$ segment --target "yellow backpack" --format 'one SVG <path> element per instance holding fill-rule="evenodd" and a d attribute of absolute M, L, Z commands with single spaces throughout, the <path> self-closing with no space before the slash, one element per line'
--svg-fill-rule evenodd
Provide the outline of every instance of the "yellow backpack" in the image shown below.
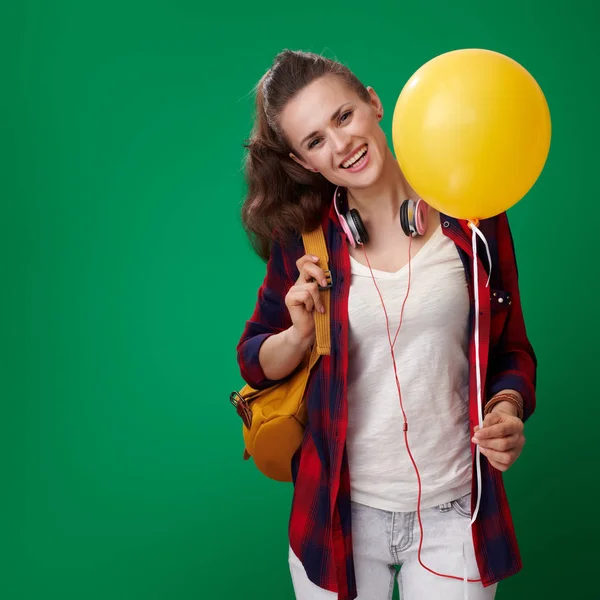
<path fill-rule="evenodd" d="M 293 373 L 273 386 L 263 390 L 257 390 L 248 385 L 244 386 L 241 390 L 232 392 L 229 398 L 243 422 L 244 460 L 252 457 L 258 469 L 269 478 L 279 481 L 292 482 L 291 465 L 292 458 L 302 441 L 307 420 L 307 412 L 305 404 L 305 395 L 310 374 L 320 356 L 330 354 L 330 289 L 332 284 L 331 275 L 328 266 L 328 255 L 322 228 L 320 227 L 313 231 L 302 235 L 305 252 L 319 257 L 318 265 L 325 271 L 328 281 L 328 286 L 320 289 L 326 313 L 314 312 L 316 335 L 316 341 Z"/>

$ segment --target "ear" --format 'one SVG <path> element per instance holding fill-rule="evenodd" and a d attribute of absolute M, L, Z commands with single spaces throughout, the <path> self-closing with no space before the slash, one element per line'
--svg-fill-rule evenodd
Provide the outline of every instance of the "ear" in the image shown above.
<path fill-rule="evenodd" d="M 383 116 L 384 112 L 382 103 L 379 97 L 375 91 L 371 86 L 367 86 L 368 91 L 371 99 L 371 104 L 376 114 Z"/>
<path fill-rule="evenodd" d="M 313 168 L 311 165 L 294 154 L 294 153 L 290 152 L 289 154 L 290 158 L 307 170 L 308 170 L 312 172 L 318 172 L 318 170 Z"/>

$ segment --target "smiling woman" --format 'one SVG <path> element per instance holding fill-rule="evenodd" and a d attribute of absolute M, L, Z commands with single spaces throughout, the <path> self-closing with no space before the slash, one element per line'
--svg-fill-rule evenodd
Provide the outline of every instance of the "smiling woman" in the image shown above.
<path fill-rule="evenodd" d="M 248 187 L 248 195 L 242 211 L 244 225 L 259 255 L 267 259 L 274 231 L 280 241 L 284 242 L 289 236 L 305 229 L 313 229 L 319 221 L 320 210 L 331 196 L 335 181 L 328 178 L 326 173 L 341 169 L 341 162 L 347 160 L 352 149 L 343 146 L 357 126 L 365 128 L 365 119 L 374 96 L 347 67 L 337 62 L 306 53 L 289 51 L 281 53 L 274 65 L 258 82 L 256 90 L 256 122 L 251 138 L 247 143 L 246 180 Z M 377 140 L 380 147 L 387 146 L 383 131 L 377 127 Z M 331 143 L 327 143 L 332 135 L 337 157 L 331 155 Z"/>
<path fill-rule="evenodd" d="M 241 213 L 248 234 L 268 265 L 253 314 L 246 324 L 237 349 L 241 375 L 253 389 L 265 389 L 292 375 L 315 342 L 315 312 L 324 312 L 324 294 L 329 294 L 331 349 L 312 369 L 306 393 L 307 420 L 303 441 L 290 462 L 295 488 L 289 527 L 289 565 L 298 600 L 390 600 L 398 570 L 403 598 L 463 599 L 463 577 L 471 600 L 492 600 L 498 582 L 520 570 L 521 563 L 501 474 L 516 461 L 524 444 L 524 422 L 535 409 L 536 357 L 525 333 L 511 234 L 505 214 L 480 222 L 491 249 L 490 287 L 485 272 L 489 265 L 479 261 L 475 278 L 467 223 L 440 214 L 420 200 L 403 175 L 380 125 L 384 108 L 375 90 L 362 84 L 345 65 L 314 54 L 286 50 L 279 55 L 257 86 L 256 123 L 247 147 L 246 175 L 249 191 Z M 329 286 L 315 256 L 306 255 L 300 235 L 320 225 L 324 230 L 331 276 Z M 487 402 L 482 430 L 472 426 L 479 421 L 474 358 L 478 346 Z M 472 472 L 476 445 L 482 450 L 481 488 L 484 499 L 471 523 L 477 488 Z M 481 310 L 479 337 L 475 338 L 472 316 Z M 482 303 L 475 309 L 475 289 Z"/>

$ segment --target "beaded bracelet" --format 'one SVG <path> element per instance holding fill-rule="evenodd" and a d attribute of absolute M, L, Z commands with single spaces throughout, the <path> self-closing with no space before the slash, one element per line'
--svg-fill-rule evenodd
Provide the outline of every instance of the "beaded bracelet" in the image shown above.
<path fill-rule="evenodd" d="M 495 395 L 486 405 L 484 411 L 484 416 L 490 413 L 494 406 L 500 402 L 507 401 L 514 405 L 517 409 L 517 415 L 519 419 L 523 420 L 524 415 L 524 411 L 523 402 L 521 398 L 513 393 L 509 393 L 505 392 Z"/>

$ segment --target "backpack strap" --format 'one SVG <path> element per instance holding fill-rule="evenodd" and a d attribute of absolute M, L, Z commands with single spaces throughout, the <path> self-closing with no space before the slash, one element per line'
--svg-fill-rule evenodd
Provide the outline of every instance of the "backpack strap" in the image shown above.
<path fill-rule="evenodd" d="M 318 311 L 313 311 L 315 321 L 316 339 L 311 358 L 311 363 L 313 363 L 319 355 L 329 355 L 331 350 L 330 329 L 330 301 L 332 282 L 331 274 L 328 263 L 329 258 L 322 226 L 310 232 L 302 234 L 306 254 L 311 254 L 319 257 L 318 265 L 325 273 L 328 283 L 327 287 L 319 287 L 325 310 L 325 314 Z"/>

